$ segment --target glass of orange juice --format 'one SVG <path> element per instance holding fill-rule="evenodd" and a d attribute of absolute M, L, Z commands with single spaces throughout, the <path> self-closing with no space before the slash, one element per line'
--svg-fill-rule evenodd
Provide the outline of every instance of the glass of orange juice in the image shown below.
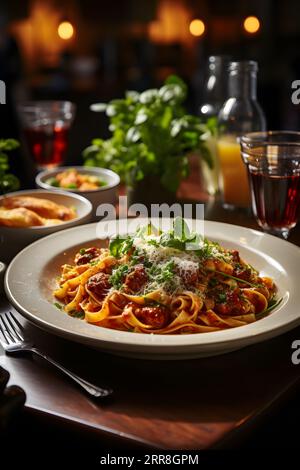
<path fill-rule="evenodd" d="M 237 207 L 246 208 L 250 207 L 251 202 L 249 184 L 248 180 L 247 169 L 242 160 L 240 146 L 238 139 L 234 136 L 225 135 L 227 136 L 220 137 L 217 144 L 219 164 L 220 166 L 220 187 L 224 206 L 230 208 Z"/>

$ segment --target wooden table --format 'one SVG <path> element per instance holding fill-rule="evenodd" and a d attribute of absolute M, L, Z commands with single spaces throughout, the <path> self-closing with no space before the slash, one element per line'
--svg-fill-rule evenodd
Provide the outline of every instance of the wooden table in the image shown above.
<path fill-rule="evenodd" d="M 45 422 L 44 418 L 53 421 L 61 428 L 65 426 L 80 427 L 84 438 L 90 435 L 99 436 L 99 441 L 105 443 L 115 442 L 116 446 L 138 447 L 156 449 L 205 449 L 225 445 L 229 440 L 241 435 L 260 417 L 280 401 L 286 399 L 297 384 L 300 376 L 300 367 L 291 364 L 291 342 L 300 338 L 300 328 L 274 339 L 229 354 L 210 358 L 175 362 L 135 360 L 104 354 L 48 334 L 24 321 L 28 332 L 39 346 L 76 372 L 99 384 L 109 384 L 115 391 L 114 398 L 105 402 L 93 401 L 57 372 L 45 364 L 29 358 L 12 358 L 0 353 L 0 364 L 11 372 L 11 382 L 22 386 L 27 393 L 26 413 Z M 229 212 L 222 209 L 218 204 L 206 203 L 206 219 L 215 220 L 257 228 L 254 220 L 243 212 Z M 300 231 L 298 227 L 291 235 L 291 241 L 300 245 Z M 6 307 L 3 299 L 2 308 Z"/>

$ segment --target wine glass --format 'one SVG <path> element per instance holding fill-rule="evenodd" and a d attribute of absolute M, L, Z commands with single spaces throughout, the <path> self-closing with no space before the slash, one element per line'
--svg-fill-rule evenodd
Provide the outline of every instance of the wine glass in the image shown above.
<path fill-rule="evenodd" d="M 69 129 L 74 118 L 75 110 L 75 105 L 68 101 L 30 101 L 20 105 L 19 110 L 23 126 L 25 137 L 28 145 L 29 151 L 38 169 L 42 169 L 53 168 L 60 165 L 64 162 L 67 150 Z"/>
<path fill-rule="evenodd" d="M 241 137 L 240 142 L 243 161 L 247 166 L 251 190 L 252 208 L 258 223 L 265 232 L 287 239 L 291 229 L 297 225 L 300 211 L 300 132 L 288 131 L 268 131 L 248 133 Z"/>

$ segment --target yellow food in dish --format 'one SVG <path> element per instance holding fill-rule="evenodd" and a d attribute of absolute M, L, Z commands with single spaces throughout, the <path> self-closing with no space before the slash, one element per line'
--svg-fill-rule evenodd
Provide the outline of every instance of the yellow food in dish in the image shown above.
<path fill-rule="evenodd" d="M 94 175 L 84 174 L 79 173 L 76 169 L 70 168 L 70 169 L 63 171 L 59 173 L 54 177 L 49 178 L 46 183 L 54 187 L 58 187 L 64 189 L 74 189 L 80 191 L 87 191 L 96 190 L 103 186 L 107 183 L 98 177 Z"/>
<path fill-rule="evenodd" d="M 0 225 L 10 227 L 21 227 L 40 226 L 44 225 L 43 223 L 43 219 L 34 212 L 24 208 L 16 208 L 9 210 L 0 207 Z"/>
<path fill-rule="evenodd" d="M 76 214 L 74 208 L 69 208 L 63 205 L 57 204 L 50 200 L 26 196 L 16 196 L 12 197 L 5 197 L 1 200 L 0 211 L 0 225 L 10 227 L 23 227 L 56 225 L 75 218 Z"/>
<path fill-rule="evenodd" d="M 57 288 L 53 294 L 59 302 L 55 305 L 71 315 L 98 326 L 137 333 L 171 334 L 201 333 L 221 330 L 250 324 L 271 311 L 281 301 L 276 298 L 276 286 L 271 278 L 260 276 L 257 270 L 241 259 L 238 250 L 228 250 L 215 243 L 189 232 L 187 227 L 177 235 L 175 228 L 168 232 L 155 234 L 147 227 L 138 230 L 135 234 L 122 238 L 111 239 L 108 249 L 95 247 L 83 248 L 75 255 L 74 263 L 63 265 Z"/>

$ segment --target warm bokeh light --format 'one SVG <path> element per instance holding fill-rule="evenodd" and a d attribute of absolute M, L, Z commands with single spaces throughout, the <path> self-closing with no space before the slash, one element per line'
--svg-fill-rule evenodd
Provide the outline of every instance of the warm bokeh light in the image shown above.
<path fill-rule="evenodd" d="M 203 21 L 199 19 L 195 19 L 191 21 L 189 28 L 191 34 L 198 37 L 203 35 L 205 31 L 205 25 Z"/>
<path fill-rule="evenodd" d="M 258 18 L 254 16 L 250 16 L 245 19 L 243 24 L 245 31 L 251 34 L 257 33 L 260 28 L 260 22 Z"/>
<path fill-rule="evenodd" d="M 157 4 L 157 11 L 156 20 L 149 22 L 149 37 L 151 41 L 155 43 L 170 44 L 177 42 L 178 43 L 186 43 L 191 41 L 188 27 L 190 22 L 190 12 L 185 3 L 180 0 L 160 0 Z"/>
<path fill-rule="evenodd" d="M 67 21 L 64 21 L 60 23 L 58 27 L 58 34 L 61 39 L 67 40 L 72 38 L 74 34 L 74 29 L 71 23 Z"/>

